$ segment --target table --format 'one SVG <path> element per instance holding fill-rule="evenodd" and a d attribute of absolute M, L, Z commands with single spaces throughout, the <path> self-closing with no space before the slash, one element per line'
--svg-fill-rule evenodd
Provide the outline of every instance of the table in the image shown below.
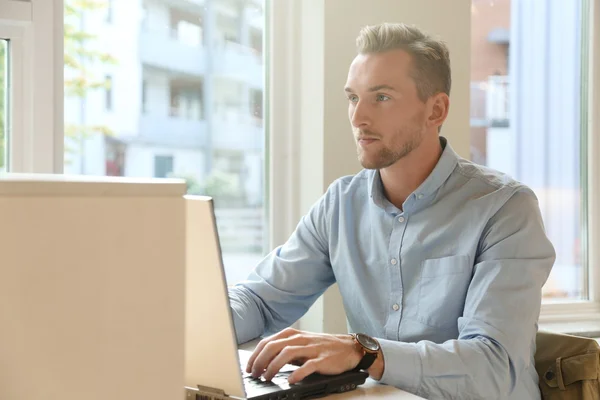
<path fill-rule="evenodd" d="M 368 378 L 366 382 L 358 388 L 349 392 L 331 395 L 325 397 L 326 399 L 337 400 L 363 399 L 400 400 L 422 399 L 422 398 L 394 387 L 383 385 L 369 378 Z"/>

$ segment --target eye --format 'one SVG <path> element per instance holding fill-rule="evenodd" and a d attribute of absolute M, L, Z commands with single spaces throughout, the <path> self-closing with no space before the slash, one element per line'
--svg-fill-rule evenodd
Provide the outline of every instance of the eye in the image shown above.
<path fill-rule="evenodd" d="M 354 95 L 348 95 L 348 100 L 353 103 L 359 102 L 358 101 L 358 96 Z"/>
<path fill-rule="evenodd" d="M 382 94 L 378 94 L 376 98 L 378 102 L 379 101 L 385 101 L 390 100 L 390 97 Z"/>

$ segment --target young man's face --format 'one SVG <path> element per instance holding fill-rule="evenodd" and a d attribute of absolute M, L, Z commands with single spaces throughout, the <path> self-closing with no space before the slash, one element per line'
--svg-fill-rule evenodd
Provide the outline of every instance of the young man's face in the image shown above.
<path fill-rule="evenodd" d="M 383 53 L 358 55 L 351 64 L 345 90 L 349 101 L 348 111 L 357 145 L 359 160 L 365 169 L 382 169 L 390 166 L 420 145 L 426 126 L 426 104 L 419 99 L 415 83 L 410 74 L 412 66 L 410 54 L 402 50 L 394 50 Z"/>

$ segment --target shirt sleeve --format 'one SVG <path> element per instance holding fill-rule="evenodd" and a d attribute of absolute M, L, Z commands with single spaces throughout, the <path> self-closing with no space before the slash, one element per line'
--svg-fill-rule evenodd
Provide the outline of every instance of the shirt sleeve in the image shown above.
<path fill-rule="evenodd" d="M 428 341 L 409 343 L 380 340 L 384 359 L 385 367 L 381 382 L 401 388 L 426 398 L 465 399 L 486 399 L 505 398 L 513 391 L 519 377 L 528 375 L 521 372 L 531 366 L 541 302 L 541 290 L 549 275 L 555 259 L 555 250 L 546 235 L 536 197 L 529 189 L 523 189 L 513 194 L 488 223 L 481 237 L 472 280 L 468 289 L 463 314 L 458 321 L 459 334 L 458 339 L 439 344 Z"/>
<path fill-rule="evenodd" d="M 328 207 L 331 195 L 328 191 L 300 221 L 293 233 L 285 244 L 275 249 L 259 263 L 246 280 L 228 289 L 238 343 L 243 343 L 265 334 L 271 334 L 290 326 L 300 318 L 326 289 L 336 281 L 330 264 L 328 246 Z"/>

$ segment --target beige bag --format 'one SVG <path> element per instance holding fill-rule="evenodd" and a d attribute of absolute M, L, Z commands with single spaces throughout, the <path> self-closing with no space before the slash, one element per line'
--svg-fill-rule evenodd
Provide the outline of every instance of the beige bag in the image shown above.
<path fill-rule="evenodd" d="M 539 376 L 539 384 L 543 400 L 600 400 L 600 345 L 593 339 L 562 334 L 540 331 L 536 337 L 537 347 L 535 357 L 536 369 Z"/>

